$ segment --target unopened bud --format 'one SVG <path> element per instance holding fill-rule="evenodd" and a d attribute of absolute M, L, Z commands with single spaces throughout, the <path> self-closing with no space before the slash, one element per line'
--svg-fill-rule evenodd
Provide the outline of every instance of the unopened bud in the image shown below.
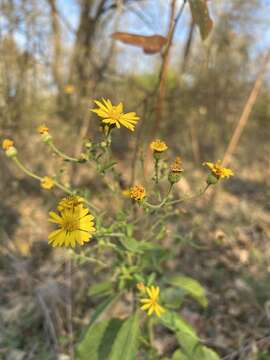
<path fill-rule="evenodd" d="M 47 132 L 43 132 L 45 133 L 41 134 L 41 139 L 44 143 L 48 143 L 52 140 L 52 136 Z"/>
<path fill-rule="evenodd" d="M 209 185 L 213 185 L 217 184 L 217 183 L 219 179 L 215 176 L 213 174 L 209 174 L 211 175 L 208 175 L 207 180 L 207 184 Z"/>
<path fill-rule="evenodd" d="M 181 177 L 181 172 L 176 172 L 170 171 L 168 175 L 168 179 L 171 184 L 174 184 L 180 181 Z"/>
<path fill-rule="evenodd" d="M 9 147 L 5 152 L 6 156 L 12 158 L 12 157 L 16 157 L 18 152 L 17 153 L 17 149 L 13 146 Z"/>

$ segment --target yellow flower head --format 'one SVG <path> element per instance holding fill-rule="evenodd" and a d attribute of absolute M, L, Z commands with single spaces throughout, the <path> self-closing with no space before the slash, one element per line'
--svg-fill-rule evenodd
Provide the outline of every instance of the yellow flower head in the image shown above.
<path fill-rule="evenodd" d="M 146 195 L 146 192 L 144 187 L 139 185 L 134 185 L 136 186 L 131 187 L 129 191 L 129 194 L 130 198 L 136 200 L 136 201 L 140 201 L 144 199 Z"/>
<path fill-rule="evenodd" d="M 120 128 L 121 125 L 127 128 L 132 131 L 134 131 L 135 126 L 139 119 L 135 112 L 123 113 L 123 106 L 122 102 L 117 105 L 112 105 L 111 100 L 102 98 L 103 103 L 96 100 L 95 103 L 98 107 L 90 110 L 95 113 L 102 119 L 102 123 L 111 126 L 115 127 Z"/>
<path fill-rule="evenodd" d="M 182 161 L 180 157 L 176 157 L 175 161 L 171 164 L 170 168 L 170 172 L 171 171 L 175 173 L 182 172 L 184 170 L 182 166 Z"/>
<path fill-rule="evenodd" d="M 218 179 L 228 178 L 234 175 L 233 171 L 229 168 L 225 168 L 221 166 L 221 162 L 220 160 L 215 163 L 209 162 L 204 162 L 203 165 L 208 167 L 212 174 Z"/>
<path fill-rule="evenodd" d="M 136 285 L 136 286 L 138 290 L 142 293 L 145 293 L 146 292 L 146 288 L 143 282 L 141 282 Z"/>
<path fill-rule="evenodd" d="M 67 209 L 71 210 L 77 207 L 83 207 L 84 201 L 84 200 L 82 197 L 74 195 L 70 196 L 68 196 L 59 201 L 57 208 L 60 211 Z"/>
<path fill-rule="evenodd" d="M 8 150 L 12 147 L 14 147 L 14 141 L 10 139 L 4 139 L 2 143 L 2 146 L 3 150 L 7 151 Z"/>
<path fill-rule="evenodd" d="M 69 94 L 73 94 L 75 92 L 75 88 L 74 85 L 70 84 L 67 84 L 64 88 L 64 93 Z"/>
<path fill-rule="evenodd" d="M 51 177 L 45 176 L 41 179 L 41 187 L 44 189 L 48 190 L 52 189 L 54 185 L 54 181 Z"/>
<path fill-rule="evenodd" d="M 151 142 L 150 147 L 150 149 L 154 152 L 158 152 L 160 153 L 166 151 L 168 148 L 165 142 L 159 139 L 154 140 L 156 141 Z"/>
<path fill-rule="evenodd" d="M 146 291 L 149 297 L 150 298 L 144 298 L 140 300 L 141 304 L 142 302 L 141 309 L 147 311 L 149 316 L 154 312 L 156 313 L 159 318 L 163 312 L 164 314 L 165 310 L 162 306 L 158 304 L 159 295 L 160 291 L 159 287 L 156 287 L 152 286 L 150 287 L 146 287 Z"/>
<path fill-rule="evenodd" d="M 41 135 L 46 134 L 49 132 L 49 128 L 44 124 L 40 125 L 37 129 L 37 130 Z"/>
<path fill-rule="evenodd" d="M 60 247 L 62 246 L 75 248 L 76 244 L 80 245 L 84 245 L 85 242 L 89 242 L 92 236 L 95 231 L 94 222 L 93 223 L 94 218 L 89 212 L 89 210 L 81 206 L 76 207 L 72 209 L 66 208 L 58 214 L 54 212 L 49 213 L 50 217 L 49 221 L 54 223 L 58 225 L 58 229 L 49 234 L 48 240 L 50 244 L 54 247 Z"/>

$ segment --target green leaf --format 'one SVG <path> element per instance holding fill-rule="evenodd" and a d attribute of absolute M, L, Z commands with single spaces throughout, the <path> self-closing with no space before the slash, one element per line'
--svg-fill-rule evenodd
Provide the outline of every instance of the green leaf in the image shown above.
<path fill-rule="evenodd" d="M 180 350 L 176 350 L 173 355 L 171 359 L 172 360 L 189 360 L 184 353 Z"/>
<path fill-rule="evenodd" d="M 104 296 L 112 293 L 113 289 L 113 283 L 110 281 L 102 281 L 104 282 L 100 282 L 91 286 L 88 291 L 88 295 L 93 296 Z"/>
<path fill-rule="evenodd" d="M 219 356 L 216 352 L 209 348 L 203 345 L 198 341 L 195 340 L 187 334 L 181 333 L 178 332 L 176 335 L 177 339 L 183 350 L 185 354 L 188 359 L 197 360 L 220 360 Z"/>
<path fill-rule="evenodd" d="M 176 337 L 178 341 L 178 342 L 181 346 L 181 347 L 188 359 L 197 360 L 197 357 L 196 359 L 195 357 L 195 352 L 198 347 L 199 345 L 200 347 L 200 343 L 198 337 L 197 339 L 185 332 L 179 331 L 176 332 Z M 198 360 L 202 360 L 203 359 L 198 359 Z"/>
<path fill-rule="evenodd" d="M 108 359 L 111 352 L 112 346 L 122 325 L 123 325 L 123 321 L 119 319 L 110 319 L 112 320 L 103 321 L 92 326 L 87 331 L 85 336 L 81 342 L 78 346 L 76 350 L 76 360 L 101 360 Z"/>
<path fill-rule="evenodd" d="M 184 290 L 200 304 L 204 307 L 207 307 L 208 303 L 205 292 L 204 288 L 195 280 L 189 277 L 179 275 L 171 277 L 168 281 L 168 283 L 173 286 L 180 288 Z"/>
<path fill-rule="evenodd" d="M 193 21 L 198 25 L 200 32 L 202 40 L 204 40 L 207 38 L 213 27 L 213 22 L 211 18 L 210 17 L 208 8 L 207 4 L 207 0 L 189 0 L 190 7 L 192 15 Z"/>
<path fill-rule="evenodd" d="M 139 329 L 139 317 L 137 312 L 136 314 L 131 316 L 126 320 L 118 333 L 112 348 L 112 351 L 110 355 L 109 360 L 136 360 L 136 354 L 138 349 Z M 108 358 L 104 358 L 104 360 Z"/>
<path fill-rule="evenodd" d="M 214 351 L 211 349 L 205 346 L 201 345 L 195 350 L 194 355 L 194 360 L 220 360 L 220 358 L 218 354 Z"/>
<path fill-rule="evenodd" d="M 174 312 L 167 311 L 159 318 L 161 323 L 175 333 L 177 339 L 183 350 L 185 355 L 187 356 L 193 353 L 194 349 L 200 344 L 199 339 L 195 331 L 181 316 Z M 198 360 L 193 358 L 192 358 L 192 360 Z M 189 356 L 188 359 L 189 360 Z"/>
<path fill-rule="evenodd" d="M 135 238 L 128 237 L 119 238 L 121 243 L 128 251 L 142 254 L 143 252 L 141 248 L 140 250 L 140 242 L 134 239 Z"/>
<path fill-rule="evenodd" d="M 163 290 L 161 296 L 162 301 L 165 305 L 167 309 L 167 307 L 175 309 L 179 308 L 182 305 L 186 292 L 179 288 L 176 288 L 170 287 Z"/>
<path fill-rule="evenodd" d="M 166 310 L 166 312 L 159 318 L 158 318 L 161 323 L 172 331 L 176 333 L 182 334 L 182 333 L 187 335 L 196 342 L 200 341 L 195 331 L 181 316 L 174 312 Z"/>
<path fill-rule="evenodd" d="M 91 326 L 95 323 L 96 323 L 97 319 L 99 319 L 100 315 L 110 306 L 111 306 L 114 301 L 121 295 L 119 294 L 116 295 L 114 294 L 112 295 L 106 299 L 96 307 L 96 309 L 93 315 L 92 316 L 90 323 L 90 327 Z"/>

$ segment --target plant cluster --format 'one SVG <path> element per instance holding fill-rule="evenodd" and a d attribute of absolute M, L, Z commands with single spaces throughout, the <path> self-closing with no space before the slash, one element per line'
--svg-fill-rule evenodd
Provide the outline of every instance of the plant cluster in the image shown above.
<path fill-rule="evenodd" d="M 119 209 L 111 211 L 109 202 L 103 210 L 80 189 L 75 189 L 62 183 L 57 176 L 39 175 L 28 169 L 19 157 L 18 152 L 13 141 L 7 138 L 3 141 L 2 146 L 7 156 L 27 175 L 40 182 L 42 188 L 48 190 L 58 188 L 66 194 L 58 203 L 55 211 L 49 212 L 49 221 L 57 227 L 48 235 L 48 243 L 54 247 L 69 247 L 68 253 L 77 265 L 91 263 L 94 268 L 97 281 L 89 290 L 89 294 L 100 299 L 100 303 L 94 310 L 90 324 L 76 348 L 76 359 L 81 360 L 122 360 L 135 360 L 138 353 L 144 359 L 199 360 L 219 360 L 217 353 L 206 346 L 193 327 L 187 323 L 181 315 L 180 310 L 186 297 L 191 297 L 203 307 L 207 307 L 207 300 L 204 288 L 194 279 L 182 274 L 178 275 L 172 274 L 166 265 L 177 253 L 163 244 L 168 237 L 167 226 L 169 219 L 179 219 L 179 204 L 196 198 L 204 194 L 210 186 L 217 184 L 221 179 L 228 178 L 233 175 L 232 169 L 222 167 L 221 163 L 204 162 L 209 171 L 204 187 L 196 193 L 175 199 L 173 188 L 180 181 L 184 171 L 182 161 L 179 155 L 171 163 L 166 160 L 167 144 L 159 139 L 153 140 L 149 146 L 153 161 L 153 175 L 148 182 L 136 183 L 127 189 L 123 189 L 119 180 L 120 176 L 111 149 L 114 130 L 123 127 L 133 132 L 139 119 L 135 112 L 124 113 L 123 104 L 113 105 L 110 100 L 103 99 L 95 102 L 98 107 L 91 110 L 100 118 L 101 136 L 99 142 L 94 143 L 89 139 L 85 142 L 84 151 L 77 159 L 66 154 L 56 146 L 52 135 L 45 124 L 37 128 L 42 140 L 51 150 L 65 161 L 85 166 L 90 163 L 94 165 L 98 175 L 103 177 L 107 184 L 111 198 L 116 198 Z M 166 354 L 160 354 L 155 346 L 155 331 L 159 325 L 175 335 L 179 346 L 169 358 Z M 109 318 L 100 321 L 101 316 L 118 302 L 125 301 L 128 305 L 128 315 L 123 318 Z M 176 241 L 171 247 L 177 246 Z M 174 240 L 174 233 L 170 235 Z"/>

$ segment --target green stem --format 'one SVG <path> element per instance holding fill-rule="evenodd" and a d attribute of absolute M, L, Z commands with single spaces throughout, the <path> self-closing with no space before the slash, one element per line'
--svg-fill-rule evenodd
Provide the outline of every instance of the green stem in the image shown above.
<path fill-rule="evenodd" d="M 205 188 L 200 191 L 196 194 L 185 197 L 181 199 L 175 200 L 172 201 L 167 203 L 166 205 L 168 206 L 178 204 L 186 201 L 191 200 L 198 197 L 202 196 L 207 190 L 210 186 L 208 183 Z"/>
<path fill-rule="evenodd" d="M 154 344 L 153 346 L 154 340 L 153 324 L 153 321 L 151 317 L 148 321 L 147 326 L 148 331 L 149 341 L 151 348 L 154 348 Z"/>
<path fill-rule="evenodd" d="M 50 140 L 49 145 L 53 151 L 65 160 L 73 162 L 78 162 L 78 159 L 71 157 L 69 157 L 69 156 L 65 154 L 56 147 L 52 141 L 51 142 Z"/>
<path fill-rule="evenodd" d="M 173 185 L 173 183 L 170 183 L 170 184 L 167 194 L 164 198 L 160 204 L 151 204 L 146 201 L 144 201 L 144 204 L 153 209 L 158 209 L 162 207 L 167 201 L 171 192 Z"/>
<path fill-rule="evenodd" d="M 12 158 L 13 160 L 16 164 L 24 173 L 33 178 L 40 181 L 42 180 L 42 177 L 39 176 L 35 174 L 30 170 L 25 167 L 17 157 L 14 157 Z"/>
<path fill-rule="evenodd" d="M 33 178 L 39 181 L 42 181 L 42 177 L 39 176 L 35 174 L 30 170 L 25 167 L 17 157 L 13 157 L 12 159 L 16 164 L 24 173 Z M 74 192 L 56 181 L 57 180 L 53 179 L 54 183 L 54 185 L 65 192 L 70 195 L 74 195 Z M 85 203 L 87 204 L 89 208 L 91 208 L 96 211 L 98 211 L 98 209 L 92 204 L 90 204 L 85 198 Z"/>
<path fill-rule="evenodd" d="M 122 237 L 126 236 L 122 233 L 100 233 L 95 236 L 99 237 Z"/>
<path fill-rule="evenodd" d="M 158 184 L 159 180 L 159 159 L 155 159 L 155 183 Z"/>

